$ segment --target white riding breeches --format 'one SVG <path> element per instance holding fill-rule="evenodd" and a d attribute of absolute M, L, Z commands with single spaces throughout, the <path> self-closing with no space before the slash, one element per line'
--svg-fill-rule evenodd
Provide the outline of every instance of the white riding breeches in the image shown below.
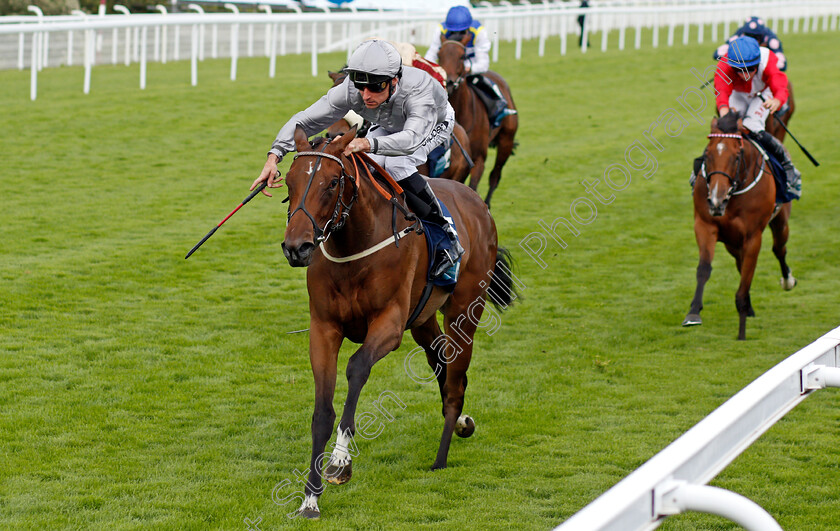
<path fill-rule="evenodd" d="M 766 121 L 770 113 L 769 109 L 765 108 L 761 99 L 757 96 L 751 97 L 749 93 L 733 91 L 729 99 L 729 105 L 730 109 L 738 111 L 741 115 L 743 120 L 743 125 L 752 132 L 758 132 L 764 130 Z M 770 100 L 773 96 L 769 86 L 760 92 L 765 100 Z"/>
<path fill-rule="evenodd" d="M 450 137 L 455 125 L 454 111 L 450 105 L 445 120 L 437 124 L 429 135 L 415 152 L 409 155 L 393 156 L 370 154 L 371 158 L 383 168 L 397 181 L 402 180 L 417 172 L 417 166 L 426 162 L 429 153 L 444 142 Z M 365 137 L 369 139 L 392 134 L 381 127 L 373 126 Z"/>

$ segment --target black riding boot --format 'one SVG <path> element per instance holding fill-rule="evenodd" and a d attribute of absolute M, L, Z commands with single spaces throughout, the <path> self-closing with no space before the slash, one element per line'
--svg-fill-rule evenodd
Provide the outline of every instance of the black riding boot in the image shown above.
<path fill-rule="evenodd" d="M 439 202 L 426 179 L 417 172 L 400 182 L 400 184 L 406 192 L 406 199 L 409 206 L 422 220 L 431 222 L 441 226 L 449 238 L 451 246 L 451 250 L 441 250 L 435 261 L 436 266 L 432 273 L 432 277 L 438 277 L 454 266 L 464 251 L 459 241 L 451 220 L 443 216 Z"/>
<path fill-rule="evenodd" d="M 777 159 L 780 163 L 785 172 L 786 182 L 788 192 L 792 193 L 798 197 L 801 189 L 801 174 L 794 166 L 788 152 L 777 138 L 767 132 L 763 130 L 758 132 L 751 132 L 750 136 L 759 142 L 760 145 Z"/>
<path fill-rule="evenodd" d="M 509 109 L 506 99 L 494 81 L 488 77 L 480 74 L 475 74 L 468 77 L 469 82 L 477 89 L 476 91 L 487 109 L 491 124 L 493 128 L 498 127 L 504 117 L 518 112 L 513 109 Z"/>

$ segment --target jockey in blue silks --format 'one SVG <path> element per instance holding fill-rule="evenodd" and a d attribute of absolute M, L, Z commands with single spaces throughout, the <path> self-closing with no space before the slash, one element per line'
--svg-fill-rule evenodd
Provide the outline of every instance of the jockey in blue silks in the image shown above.
<path fill-rule="evenodd" d="M 489 70 L 491 42 L 482 24 L 473 18 L 469 9 L 463 6 L 455 6 L 448 11 L 446 19 L 440 26 L 440 33 L 447 40 L 455 40 L 460 42 L 467 36 L 465 58 L 464 62 L 468 81 L 475 88 L 488 110 L 492 127 L 498 127 L 504 117 L 512 114 L 516 114 L 516 110 L 509 109 L 505 98 L 494 81 L 488 77 L 481 74 Z M 437 63 L 441 41 L 439 37 L 434 39 L 424 57 L 428 60 Z"/>
<path fill-rule="evenodd" d="M 723 44 L 717 48 L 713 55 L 714 60 L 718 60 L 727 54 L 730 44 L 739 37 L 744 36 L 749 36 L 756 40 L 760 46 L 767 47 L 775 54 L 778 59 L 777 65 L 779 70 L 783 72 L 786 71 L 787 63 L 783 51 L 781 42 L 776 34 L 766 26 L 761 18 L 753 16 L 749 19 L 728 39 L 727 43 Z"/>

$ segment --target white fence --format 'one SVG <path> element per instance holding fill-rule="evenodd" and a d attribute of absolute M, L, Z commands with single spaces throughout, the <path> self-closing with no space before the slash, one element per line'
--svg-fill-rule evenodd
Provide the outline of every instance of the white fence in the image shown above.
<path fill-rule="evenodd" d="M 705 485 L 778 420 L 817 389 L 840 386 L 840 326 L 783 361 L 750 384 L 662 451 L 556 529 L 556 531 L 630 531 L 655 529 L 669 515 L 692 511 L 716 514 L 734 521 L 750 531 L 782 530 L 773 518 L 755 503 L 735 493 Z"/>
<path fill-rule="evenodd" d="M 277 55 L 310 52 L 312 76 L 318 74 L 318 54 L 344 50 L 348 55 L 361 40 L 374 35 L 424 46 L 430 44 L 445 13 L 333 11 L 273 13 L 271 6 L 261 4 L 259 13 L 241 13 L 234 3 L 223 4 L 231 13 L 205 13 L 198 4 L 188 4 L 191 13 L 170 14 L 159 4 L 157 14 L 131 14 L 122 6 L 115 6 L 122 15 L 87 15 L 78 11 L 74 16 L 46 17 L 33 7 L 34 17 L 0 17 L 0 50 L 11 48 L 17 38 L 17 69 L 31 68 L 31 99 L 37 98 L 37 72 L 50 65 L 81 63 L 85 66 L 83 93 L 90 93 L 92 67 L 97 64 L 140 63 L 140 89 L 146 86 L 147 63 L 190 58 L 192 85 L 198 83 L 198 63 L 207 57 L 231 59 L 230 78 L 235 81 L 239 55 L 254 56 L 256 50 L 269 59 L 268 76 L 275 77 Z M 680 27 L 683 45 L 693 39 L 703 44 L 708 29 L 711 46 L 723 40 L 749 16 L 758 13 L 779 33 L 837 29 L 840 4 L 837 0 L 774 0 L 762 2 L 713 2 L 706 0 L 673 0 L 652 5 L 638 5 L 638 1 L 593 2 L 593 7 L 582 9 L 564 2 L 532 4 L 520 0 L 520 6 L 507 2 L 493 8 L 488 2 L 473 10 L 476 18 L 482 21 L 494 42 L 492 61 L 498 61 L 500 42 L 515 42 L 515 58 L 521 58 L 523 40 L 539 39 L 538 54 L 544 56 L 549 39 L 557 38 L 560 55 L 568 52 L 568 38 L 578 39 L 578 16 L 586 15 L 582 40 L 589 41 L 589 34 L 600 33 L 600 50 L 607 50 L 610 33 L 618 32 L 617 49 L 625 49 L 628 30 L 633 32 L 635 48 L 641 48 L 643 31 L 650 30 L 651 46 L 659 47 L 661 31 L 668 46 L 673 46 Z M 579 49 L 587 54 L 587 45 Z"/>

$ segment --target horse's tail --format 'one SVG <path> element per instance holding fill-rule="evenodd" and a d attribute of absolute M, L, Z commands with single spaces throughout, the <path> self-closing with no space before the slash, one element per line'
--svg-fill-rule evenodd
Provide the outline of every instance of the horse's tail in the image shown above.
<path fill-rule="evenodd" d="M 509 251 L 503 247 L 499 247 L 497 252 L 495 265 L 488 290 L 489 301 L 498 309 L 502 311 L 508 308 L 519 295 L 517 284 L 522 284 L 518 279 L 514 282 L 515 277 L 512 271 L 513 260 Z"/>

